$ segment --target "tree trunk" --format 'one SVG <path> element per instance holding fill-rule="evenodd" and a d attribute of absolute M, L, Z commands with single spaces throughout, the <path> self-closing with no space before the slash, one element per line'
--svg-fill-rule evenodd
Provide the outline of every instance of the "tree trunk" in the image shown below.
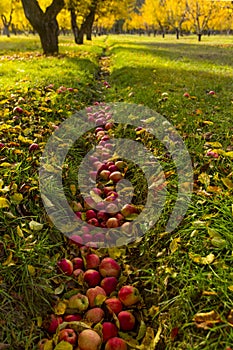
<path fill-rule="evenodd" d="M 179 39 L 180 33 L 178 28 L 176 28 L 176 39 Z"/>
<path fill-rule="evenodd" d="M 198 42 L 201 42 L 202 34 L 203 33 L 198 33 Z"/>
<path fill-rule="evenodd" d="M 74 36 L 75 42 L 77 44 L 83 44 L 84 42 L 84 35 L 85 29 L 84 31 L 83 22 L 79 30 L 76 19 L 77 17 L 74 7 L 70 9 L 71 19 L 71 25 Z"/>
<path fill-rule="evenodd" d="M 38 0 L 22 0 L 22 2 L 26 18 L 28 19 L 34 30 L 38 32 L 40 39 L 44 55 L 53 55 L 58 54 L 58 41 L 59 29 L 56 17 L 61 10 L 64 6 L 64 0 L 53 0 L 52 4 L 48 7 L 47 7 L 45 12 L 42 11 L 37 1 Z"/>
<path fill-rule="evenodd" d="M 10 17 L 9 21 L 7 21 L 6 16 L 2 14 L 1 17 L 4 28 L 3 29 L 3 34 L 7 36 L 8 37 L 10 37 L 10 32 L 9 28 L 11 24 L 12 18 L 13 9 L 12 11 L 11 9 Z"/>

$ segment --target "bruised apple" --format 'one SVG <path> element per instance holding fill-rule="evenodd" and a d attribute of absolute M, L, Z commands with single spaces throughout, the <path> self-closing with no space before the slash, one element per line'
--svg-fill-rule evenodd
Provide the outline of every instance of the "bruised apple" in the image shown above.
<path fill-rule="evenodd" d="M 90 309 L 89 309 L 84 316 L 84 320 L 85 318 L 88 322 L 95 323 L 99 323 L 104 317 L 104 313 L 103 309 L 102 309 L 98 307 Z"/>

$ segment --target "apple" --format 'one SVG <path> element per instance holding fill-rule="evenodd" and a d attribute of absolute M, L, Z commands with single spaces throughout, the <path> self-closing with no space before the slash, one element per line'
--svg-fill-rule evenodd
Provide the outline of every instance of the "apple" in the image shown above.
<path fill-rule="evenodd" d="M 93 218 L 96 218 L 96 212 L 94 210 L 90 209 L 91 210 L 87 210 L 86 213 L 86 220 L 89 220 Z"/>
<path fill-rule="evenodd" d="M 104 125 L 106 122 L 105 118 L 102 117 L 95 120 L 96 127 L 98 125 Z"/>
<path fill-rule="evenodd" d="M 71 314 L 64 316 L 64 321 L 67 322 L 80 321 L 82 320 L 82 316 L 79 314 Z"/>
<path fill-rule="evenodd" d="M 140 299 L 140 295 L 138 289 L 133 286 L 129 285 L 126 285 L 121 288 L 118 293 L 118 296 L 121 301 L 125 306 L 129 306 L 133 305 L 139 301 Z"/>
<path fill-rule="evenodd" d="M 109 216 L 108 215 L 104 210 L 100 210 L 97 214 L 97 219 L 100 221 L 104 221 L 104 222 L 108 220 Z"/>
<path fill-rule="evenodd" d="M 80 219 L 82 218 L 82 212 L 81 211 L 77 211 L 76 213 L 75 211 L 75 215 Z"/>
<path fill-rule="evenodd" d="M 99 172 L 95 171 L 89 171 L 89 175 L 91 179 L 95 181 L 97 176 L 97 173 Z"/>
<path fill-rule="evenodd" d="M 55 333 L 57 328 L 63 321 L 62 317 L 58 316 L 54 315 L 56 314 L 53 314 L 49 315 L 48 319 L 45 320 L 45 322 L 43 322 L 43 328 L 45 328 L 46 329 L 48 333 L 53 334 Z"/>
<path fill-rule="evenodd" d="M 89 233 L 85 234 L 83 234 L 82 239 L 83 237 L 83 241 L 86 245 L 86 243 L 92 240 L 92 235 Z"/>
<path fill-rule="evenodd" d="M 107 205 L 106 210 L 108 213 L 113 213 L 111 214 L 117 213 L 119 209 L 117 205 L 113 203 L 111 203 Z"/>
<path fill-rule="evenodd" d="M 79 257 L 76 257 L 72 259 L 73 266 L 74 270 L 77 269 L 82 269 L 83 271 L 84 267 L 84 264 L 83 259 Z"/>
<path fill-rule="evenodd" d="M 45 344 L 50 340 L 46 338 L 42 338 L 44 339 L 41 339 L 37 345 L 38 350 L 44 350 L 45 346 Z"/>
<path fill-rule="evenodd" d="M 104 278 L 103 278 L 100 285 L 105 291 L 107 295 L 110 295 L 114 290 L 115 292 L 118 282 L 118 280 L 114 277 L 106 277 Z"/>
<path fill-rule="evenodd" d="M 110 176 L 111 172 L 108 170 L 102 170 L 99 175 L 103 180 L 108 180 Z"/>
<path fill-rule="evenodd" d="M 105 136 L 105 131 L 103 130 L 99 131 L 96 133 L 97 138 L 103 138 L 101 137 Z"/>
<path fill-rule="evenodd" d="M 71 261 L 68 259 L 64 258 L 60 260 L 57 263 L 58 269 L 64 273 L 65 274 L 69 276 L 72 275 L 73 271 L 73 265 Z"/>
<path fill-rule="evenodd" d="M 106 293 L 104 289 L 98 286 L 94 287 L 96 288 L 89 288 L 86 293 L 87 299 L 88 297 L 89 305 L 91 308 L 96 306 L 96 300 L 97 296 L 101 296 L 106 297 Z"/>
<path fill-rule="evenodd" d="M 109 310 L 116 314 L 116 315 L 120 312 L 122 311 L 123 306 L 120 300 L 116 297 L 112 297 L 112 298 L 107 299 L 106 298 L 105 303 L 108 308 L 108 310 Z"/>
<path fill-rule="evenodd" d="M 107 122 L 105 125 L 105 130 L 109 130 L 113 128 L 114 124 L 111 122 Z"/>
<path fill-rule="evenodd" d="M 94 323 L 99 323 L 104 317 L 104 312 L 101 308 L 97 307 L 95 308 L 89 309 L 85 314 L 83 318 L 89 322 Z"/>
<path fill-rule="evenodd" d="M 89 234 L 90 232 L 90 230 L 88 226 L 83 225 L 81 228 L 81 230 L 83 233 L 84 234 Z"/>
<path fill-rule="evenodd" d="M 89 270 L 85 271 L 84 276 L 84 280 L 88 285 L 89 287 L 93 287 L 97 286 L 100 282 L 101 278 L 101 276 L 99 272 L 93 269 L 87 269 Z"/>
<path fill-rule="evenodd" d="M 109 135 L 106 135 L 106 134 L 102 136 L 101 141 L 108 141 L 110 139 Z"/>
<path fill-rule="evenodd" d="M 100 262 L 100 259 L 98 255 L 93 253 L 91 254 L 89 254 L 85 257 L 86 261 L 86 268 L 89 269 L 95 269 L 99 266 Z"/>
<path fill-rule="evenodd" d="M 125 222 L 121 225 L 121 229 L 124 233 L 129 234 L 132 232 L 132 223 L 130 222 Z"/>
<path fill-rule="evenodd" d="M 122 178 L 123 180 L 123 174 L 122 176 L 121 172 L 117 171 L 115 171 L 111 173 L 109 177 L 109 179 L 113 181 L 113 182 L 117 182 L 121 180 Z"/>
<path fill-rule="evenodd" d="M 21 107 L 18 106 L 14 107 L 13 112 L 13 113 L 17 113 L 22 114 L 23 113 L 23 109 Z"/>
<path fill-rule="evenodd" d="M 124 331 L 130 331 L 134 328 L 135 324 L 136 321 L 134 316 L 131 312 L 127 311 L 122 311 L 118 314 L 118 318 L 120 325 L 120 329 Z"/>
<path fill-rule="evenodd" d="M 103 195 L 102 194 L 102 190 L 96 187 L 92 189 L 93 192 L 99 196 Z"/>
<path fill-rule="evenodd" d="M 216 94 L 215 91 L 212 90 L 207 93 L 210 95 L 215 95 Z"/>
<path fill-rule="evenodd" d="M 120 213 L 118 213 L 114 216 L 118 221 L 120 223 L 125 219 L 123 215 Z"/>
<path fill-rule="evenodd" d="M 104 349 L 107 350 L 127 350 L 127 345 L 123 339 L 116 337 L 112 337 L 114 338 L 110 338 L 107 342 Z"/>
<path fill-rule="evenodd" d="M 116 160 L 115 165 L 116 167 L 121 170 L 126 166 L 125 162 L 121 160 L 117 161 Z"/>
<path fill-rule="evenodd" d="M 187 92 L 186 91 L 183 95 L 183 97 L 185 97 L 189 98 L 190 96 L 191 95 Z"/>
<path fill-rule="evenodd" d="M 105 168 L 105 166 L 102 162 L 98 161 L 97 161 L 93 163 L 93 165 L 98 172 L 101 171 L 102 167 L 104 166 Z"/>
<path fill-rule="evenodd" d="M 90 253 L 90 248 L 86 246 L 82 246 L 80 249 L 80 251 L 81 255 L 85 257 L 86 255 Z"/>
<path fill-rule="evenodd" d="M 118 222 L 117 218 L 113 217 L 111 218 L 109 218 L 106 223 L 106 226 L 109 228 L 114 228 L 119 227 L 119 220 Z"/>
<path fill-rule="evenodd" d="M 68 308 L 75 309 L 77 309 L 78 312 L 82 312 L 86 310 L 87 309 L 89 305 L 89 301 L 87 296 L 80 293 L 79 293 L 70 297 L 68 301 Z"/>
<path fill-rule="evenodd" d="M 1 142 L 0 143 L 0 149 L 6 146 L 5 145 L 5 144 Z"/>
<path fill-rule="evenodd" d="M 78 235 L 71 235 L 69 239 L 71 244 L 74 244 L 78 246 L 79 247 L 81 247 L 83 245 L 83 241 L 82 237 L 81 237 Z"/>
<path fill-rule="evenodd" d="M 29 152 L 32 152 L 39 149 L 39 145 L 36 143 L 32 143 L 29 147 Z"/>
<path fill-rule="evenodd" d="M 109 257 L 105 257 L 101 262 L 99 266 L 99 271 L 103 278 L 104 277 L 115 277 L 117 278 L 119 276 L 121 269 L 120 265 L 113 259 Z"/>
<path fill-rule="evenodd" d="M 116 326 L 116 325 L 111 322 L 103 322 L 102 326 L 103 342 L 105 342 L 111 338 L 116 337 L 118 334 L 118 330 Z"/>
<path fill-rule="evenodd" d="M 59 342 L 63 340 L 64 341 L 69 343 L 73 345 L 75 345 L 77 340 L 77 335 L 73 329 L 66 328 L 68 329 L 62 329 L 59 333 Z"/>
<path fill-rule="evenodd" d="M 78 345 L 80 350 L 100 350 L 102 341 L 98 333 L 91 329 L 85 329 L 87 330 L 83 330 L 79 335 L 78 340 Z"/>
<path fill-rule="evenodd" d="M 95 129 L 95 133 L 99 133 L 97 132 L 102 131 L 105 130 L 101 127 L 98 127 Z"/>
<path fill-rule="evenodd" d="M 73 272 L 73 276 L 76 278 L 80 277 L 78 276 L 80 275 L 84 275 L 84 271 L 81 269 L 75 269 Z"/>
<path fill-rule="evenodd" d="M 121 214 L 125 217 L 130 216 L 130 215 L 138 212 L 137 208 L 134 205 L 130 204 L 126 204 L 122 207 L 121 212 Z"/>
<path fill-rule="evenodd" d="M 92 225 L 98 227 L 99 225 L 98 219 L 97 218 L 93 218 L 89 220 L 86 222 L 90 225 Z"/>
<path fill-rule="evenodd" d="M 105 186 L 103 189 L 105 196 L 107 196 L 110 191 L 111 193 L 114 189 L 114 187 L 113 186 Z"/>
<path fill-rule="evenodd" d="M 110 165 L 108 168 L 108 169 L 111 173 L 114 172 L 118 171 L 119 170 L 117 166 L 115 165 Z"/>
<path fill-rule="evenodd" d="M 100 242 L 98 243 L 103 242 L 105 241 L 105 235 L 102 233 L 96 233 L 93 237 L 93 241 L 96 242 Z"/>

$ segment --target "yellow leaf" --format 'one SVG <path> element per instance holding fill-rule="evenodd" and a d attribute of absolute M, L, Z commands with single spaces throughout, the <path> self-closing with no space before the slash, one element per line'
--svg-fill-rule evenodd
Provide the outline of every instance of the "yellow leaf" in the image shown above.
<path fill-rule="evenodd" d="M 9 207 L 10 205 L 9 201 L 5 198 L 4 197 L 0 197 L 0 209 Z"/>
<path fill-rule="evenodd" d="M 54 348 L 53 344 L 53 340 L 49 340 L 44 344 L 44 348 L 42 349 L 47 350 L 53 350 Z"/>
<path fill-rule="evenodd" d="M 4 162 L 0 164 L 0 167 L 10 167 L 13 165 L 7 162 Z"/>
<path fill-rule="evenodd" d="M 228 157 L 233 158 L 233 151 L 228 151 L 230 152 L 225 152 L 224 155 Z"/>
<path fill-rule="evenodd" d="M 67 307 L 67 303 L 64 301 L 59 301 L 57 305 L 54 307 L 54 311 L 56 315 L 63 315 L 65 312 Z"/>
<path fill-rule="evenodd" d="M 179 244 L 181 240 L 178 236 L 178 238 L 173 239 L 171 243 L 170 244 L 169 249 L 170 247 L 171 254 L 172 254 L 179 248 Z"/>
<path fill-rule="evenodd" d="M 11 197 L 11 199 L 13 203 L 18 204 L 23 200 L 23 195 L 20 193 L 14 193 Z"/>
<path fill-rule="evenodd" d="M 36 274 L 36 270 L 34 266 L 30 265 L 27 266 L 29 274 L 32 276 L 34 276 Z"/>
<path fill-rule="evenodd" d="M 73 184 L 71 184 L 70 187 L 71 192 L 73 196 L 76 194 L 76 186 Z"/>
<path fill-rule="evenodd" d="M 18 236 L 22 238 L 24 238 L 24 236 L 23 232 L 20 227 L 21 226 L 17 226 L 17 227 L 16 231 Z"/>
<path fill-rule="evenodd" d="M 42 325 L 43 320 L 41 316 L 38 316 L 36 317 L 37 321 L 37 326 L 39 327 L 43 326 Z"/>
<path fill-rule="evenodd" d="M 201 256 L 197 254 L 189 253 L 189 255 L 190 259 L 196 263 L 206 265 L 210 264 L 214 261 L 215 257 L 214 254 L 211 253 L 205 257 L 201 257 Z"/>
<path fill-rule="evenodd" d="M 37 222 L 32 220 L 32 221 L 29 222 L 29 226 L 32 231 L 41 231 L 43 228 L 43 224 Z"/>
<path fill-rule="evenodd" d="M 229 285 L 231 286 L 228 286 L 228 288 L 232 293 L 233 291 L 233 285 Z"/>
<path fill-rule="evenodd" d="M 122 255 L 124 256 L 126 252 L 126 249 L 125 248 L 111 247 L 112 248 L 108 248 L 108 253 L 110 258 L 111 257 L 113 259 L 118 259 L 122 257 Z"/>
<path fill-rule="evenodd" d="M 58 343 L 54 349 L 55 350 L 72 350 L 73 348 L 73 346 L 69 343 L 65 341 L 62 341 Z"/>
<path fill-rule="evenodd" d="M 223 178 L 221 179 L 223 183 L 228 189 L 232 190 L 233 188 L 233 183 L 230 179 L 226 177 L 227 178 Z"/>
<path fill-rule="evenodd" d="M 199 182 L 200 182 L 205 185 L 208 186 L 209 186 L 210 182 L 210 176 L 206 173 L 201 173 L 198 177 Z"/>
<path fill-rule="evenodd" d="M 11 250 L 9 253 L 9 254 L 8 258 L 2 263 L 2 266 L 10 266 L 15 264 L 13 263 L 12 262 L 13 254 Z"/>
<path fill-rule="evenodd" d="M 213 148 L 222 148 L 222 144 L 219 142 L 207 142 L 206 141 L 205 146 L 209 146 Z"/>

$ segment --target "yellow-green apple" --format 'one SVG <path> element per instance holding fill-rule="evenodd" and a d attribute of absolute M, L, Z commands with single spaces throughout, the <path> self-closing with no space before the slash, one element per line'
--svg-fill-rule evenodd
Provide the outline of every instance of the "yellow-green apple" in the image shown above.
<path fill-rule="evenodd" d="M 129 311 L 122 311 L 118 314 L 118 318 L 120 325 L 120 329 L 124 331 L 130 331 L 134 328 L 135 324 L 135 318 L 133 314 Z"/>
<path fill-rule="evenodd" d="M 117 337 L 118 333 L 118 329 L 117 329 L 116 325 L 111 322 L 103 322 L 102 324 L 102 328 L 103 342 L 105 342 L 111 338 L 116 337 Z"/>
<path fill-rule="evenodd" d="M 87 269 L 89 270 L 85 271 L 84 276 L 84 280 L 88 285 L 89 287 L 93 287 L 97 286 L 100 282 L 101 280 L 101 276 L 99 272 L 93 269 Z"/>
<path fill-rule="evenodd" d="M 104 317 L 105 314 L 104 313 L 103 309 L 102 309 L 98 307 L 90 309 L 85 313 L 84 318 L 84 319 L 92 323 L 97 323 L 101 321 Z"/>
<path fill-rule="evenodd" d="M 116 277 L 107 277 L 103 278 L 100 285 L 105 291 L 107 295 L 110 295 L 114 290 L 115 292 L 118 283 L 118 279 L 117 281 Z"/>
<path fill-rule="evenodd" d="M 121 214 L 125 217 L 129 216 L 138 212 L 138 210 L 134 205 L 130 204 L 125 204 L 122 208 L 121 210 Z"/>
<path fill-rule="evenodd" d="M 87 296 L 80 293 L 77 293 L 69 298 L 68 303 L 68 308 L 77 310 L 75 311 L 78 312 L 82 312 L 86 310 L 88 308 L 89 304 L 88 298 Z"/>
<path fill-rule="evenodd" d="M 121 268 L 117 261 L 109 257 L 105 257 L 101 262 L 99 266 L 99 271 L 103 278 L 104 277 L 115 277 L 117 278 L 120 274 Z"/>
<path fill-rule="evenodd" d="M 123 339 L 116 337 L 112 337 L 114 338 L 110 338 L 107 342 L 104 349 L 107 350 L 127 350 L 127 345 Z"/>
<path fill-rule="evenodd" d="M 138 289 L 133 286 L 129 285 L 126 285 L 121 288 L 118 293 L 118 296 L 121 301 L 125 306 L 129 306 L 133 305 L 139 301 L 140 301 L 140 295 Z"/>
<path fill-rule="evenodd" d="M 99 295 L 100 296 L 106 297 L 106 293 L 103 288 L 102 288 L 98 286 L 94 287 L 96 288 L 89 288 L 86 293 L 86 297 L 87 296 L 89 301 L 89 305 L 91 308 L 96 306 L 96 299 Z"/>
<path fill-rule="evenodd" d="M 65 328 L 66 329 L 62 329 L 59 333 L 59 342 L 63 340 L 64 341 L 69 343 L 73 345 L 75 345 L 77 341 L 77 335 L 73 329 Z"/>
<path fill-rule="evenodd" d="M 123 174 L 122 176 L 121 172 L 117 171 L 115 171 L 111 173 L 109 177 L 109 179 L 116 183 L 117 182 L 121 180 L 122 178 L 123 180 Z"/>
<path fill-rule="evenodd" d="M 86 268 L 89 269 L 94 269 L 98 268 L 98 267 L 100 263 L 100 259 L 98 255 L 93 253 L 86 255 L 85 260 L 86 258 Z"/>
<path fill-rule="evenodd" d="M 100 350 L 102 341 L 98 333 L 91 329 L 85 329 L 87 330 L 83 330 L 79 335 L 78 340 L 78 345 L 80 350 Z"/>
<path fill-rule="evenodd" d="M 116 315 L 120 312 L 122 311 L 123 306 L 121 302 L 118 298 L 114 297 L 108 299 L 107 300 L 106 298 L 105 303 L 109 311 L 115 313 Z"/>
<path fill-rule="evenodd" d="M 73 265 L 71 261 L 68 259 L 64 258 L 60 260 L 57 263 L 58 269 L 64 273 L 65 274 L 69 276 L 72 275 L 73 271 Z"/>

